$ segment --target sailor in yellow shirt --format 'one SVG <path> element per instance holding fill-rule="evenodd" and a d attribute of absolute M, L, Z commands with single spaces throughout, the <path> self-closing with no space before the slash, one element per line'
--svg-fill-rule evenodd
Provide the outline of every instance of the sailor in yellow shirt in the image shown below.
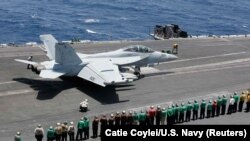
<path fill-rule="evenodd" d="M 178 54 L 178 46 L 179 46 L 176 42 L 174 45 L 173 43 L 172 54 Z"/>

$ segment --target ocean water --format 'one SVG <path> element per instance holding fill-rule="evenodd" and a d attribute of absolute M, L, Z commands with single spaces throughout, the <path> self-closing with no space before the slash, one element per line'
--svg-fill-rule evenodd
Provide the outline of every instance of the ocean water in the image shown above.
<path fill-rule="evenodd" d="M 53 34 L 59 40 L 69 40 L 75 37 L 84 40 L 94 40 L 98 41 L 105 40 L 139 40 L 150 39 L 149 32 L 152 32 L 155 24 L 177 24 L 183 30 L 192 35 L 209 35 L 250 34 L 250 0 L 162 0 L 1 0 L 0 5 L 0 43 L 5 43 L 12 42 L 16 43 L 35 42 L 40 42 L 39 37 L 40 34 Z"/>

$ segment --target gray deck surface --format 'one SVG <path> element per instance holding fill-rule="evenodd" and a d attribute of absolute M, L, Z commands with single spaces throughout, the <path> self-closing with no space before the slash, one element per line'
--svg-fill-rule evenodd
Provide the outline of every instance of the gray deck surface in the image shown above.
<path fill-rule="evenodd" d="M 171 49 L 173 43 L 177 42 L 179 46 L 178 60 L 162 64 L 156 67 L 159 71 L 146 74 L 144 78 L 127 85 L 123 85 L 118 87 L 109 87 L 103 88 L 77 78 L 63 78 L 52 80 L 42 79 L 31 71 L 26 69 L 26 65 L 14 61 L 15 58 L 22 59 L 26 59 L 29 55 L 33 55 L 34 61 L 43 61 L 48 60 L 40 48 L 31 47 L 9 48 L 0 48 L 0 119 L 0 133 L 1 141 L 6 141 L 13 140 L 14 136 L 17 131 L 21 131 L 23 140 L 35 141 L 33 131 L 38 123 L 41 123 L 46 131 L 50 125 L 55 126 L 57 122 L 72 121 L 76 123 L 81 117 L 85 115 L 89 116 L 91 120 L 94 115 L 107 114 L 118 111 L 138 110 L 143 109 L 151 105 L 156 105 L 166 106 L 171 103 L 187 102 L 189 100 L 206 98 L 210 100 L 222 94 L 229 95 L 235 91 L 240 92 L 250 87 L 250 38 L 216 38 L 214 39 L 182 39 L 159 41 L 126 42 L 85 44 L 74 44 L 75 49 L 80 52 L 88 54 L 113 50 L 132 44 L 142 44 L 150 47 L 155 50 Z M 246 113 L 242 112 L 213 118 L 188 122 L 183 124 L 250 124 L 250 113 Z M 78 110 L 79 103 L 86 98 L 89 100 L 90 111 L 81 114 Z M 92 135 L 92 129 L 89 134 Z"/>

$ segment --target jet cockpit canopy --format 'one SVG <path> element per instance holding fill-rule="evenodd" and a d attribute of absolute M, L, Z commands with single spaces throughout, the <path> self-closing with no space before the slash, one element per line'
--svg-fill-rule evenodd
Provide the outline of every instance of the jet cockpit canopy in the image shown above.
<path fill-rule="evenodd" d="M 122 49 L 125 51 L 132 52 L 146 53 L 150 53 L 154 52 L 152 49 L 146 46 L 142 45 L 132 45 L 128 46 Z"/>

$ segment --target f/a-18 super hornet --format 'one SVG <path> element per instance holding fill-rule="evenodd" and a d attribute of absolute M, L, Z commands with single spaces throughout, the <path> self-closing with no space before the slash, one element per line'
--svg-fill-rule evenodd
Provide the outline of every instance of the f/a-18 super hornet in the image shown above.
<path fill-rule="evenodd" d="M 153 66 L 160 63 L 177 59 L 178 57 L 174 55 L 158 51 L 155 51 L 150 48 L 143 45 L 131 45 L 114 51 L 92 54 L 84 54 L 76 52 L 73 47 L 71 47 L 69 43 L 62 42 L 58 42 L 52 35 L 48 34 L 44 35 L 40 35 L 41 42 L 43 41 L 45 48 L 44 50 L 50 61 L 38 62 L 30 61 L 18 59 L 15 59 L 16 61 L 32 65 L 32 69 L 39 74 L 40 77 L 53 79 L 57 78 L 61 76 L 77 76 L 83 79 L 87 80 L 96 84 L 104 87 L 108 85 L 113 85 L 132 82 L 140 77 L 140 67 L 149 66 Z M 130 67 L 134 68 L 134 73 L 129 73 L 128 71 L 124 71 L 126 67 Z"/>

